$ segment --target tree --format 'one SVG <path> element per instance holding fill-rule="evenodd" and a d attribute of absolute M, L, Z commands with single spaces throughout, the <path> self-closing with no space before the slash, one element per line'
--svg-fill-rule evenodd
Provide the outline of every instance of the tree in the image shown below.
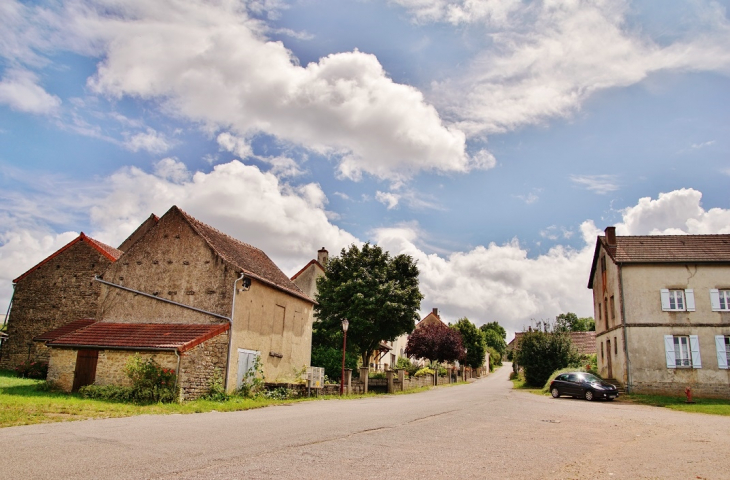
<path fill-rule="evenodd" d="M 463 317 L 456 322 L 452 327 L 460 332 L 462 340 L 466 353 L 464 360 L 465 365 L 475 368 L 483 366 L 485 358 L 486 349 L 486 345 L 484 337 L 484 333 L 465 317 Z"/>
<path fill-rule="evenodd" d="M 424 358 L 431 361 L 444 362 L 451 362 L 457 360 L 463 360 L 465 353 L 461 335 L 458 330 L 450 328 L 443 324 L 439 323 L 435 323 L 422 326 L 416 329 L 409 335 L 405 353 L 408 357 Z"/>
<path fill-rule="evenodd" d="M 526 383 L 533 386 L 543 386 L 553 372 L 579 362 L 579 356 L 573 348 L 570 337 L 565 332 L 545 332 L 538 329 L 525 332 L 520 338 L 517 350 L 514 354 L 515 362 L 524 369 Z"/>
<path fill-rule="evenodd" d="M 485 340 L 485 344 L 493 350 L 497 355 L 494 359 L 494 364 L 498 365 L 502 365 L 502 359 L 506 352 L 507 346 L 505 341 L 496 330 L 492 329 L 481 329 L 483 335 Z"/>
<path fill-rule="evenodd" d="M 595 331 L 595 320 L 591 317 L 579 318 L 575 313 L 569 312 L 556 316 L 555 331 L 566 332 L 591 331 Z"/>
<path fill-rule="evenodd" d="M 500 335 L 503 340 L 506 340 L 507 335 L 506 331 L 498 322 L 494 321 L 481 325 L 480 329 L 484 332 L 491 330 L 495 331 L 499 335 Z"/>
<path fill-rule="evenodd" d="M 412 331 L 419 316 L 420 302 L 423 296 L 419 290 L 417 265 L 410 256 L 400 255 L 393 257 L 376 245 L 366 243 L 361 249 L 354 245 L 342 250 L 339 257 L 330 258 L 325 268 L 325 275 L 317 280 L 318 292 L 314 309 L 318 320 L 314 326 L 323 342 L 334 348 L 339 346 L 334 344 L 339 337 L 341 343 L 341 321 L 348 318 L 347 348 L 361 356 L 364 366 L 369 364 L 370 356 L 382 341 L 391 341 L 401 335 Z"/>

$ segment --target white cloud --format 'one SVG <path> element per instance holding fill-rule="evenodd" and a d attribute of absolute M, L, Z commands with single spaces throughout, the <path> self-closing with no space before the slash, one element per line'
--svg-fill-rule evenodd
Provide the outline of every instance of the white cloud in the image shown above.
<path fill-rule="evenodd" d="M 655 38 L 640 29 L 642 25 L 627 19 L 635 7 L 625 0 L 607 0 L 558 2 L 547 0 L 526 3 L 521 1 L 427 0 L 394 0 L 408 9 L 417 21 L 445 22 L 454 25 L 476 25 L 486 32 L 489 48 L 471 62 L 471 66 L 450 80 L 436 85 L 434 91 L 436 103 L 461 121 L 456 124 L 469 135 L 509 131 L 526 124 L 538 124 L 555 117 L 569 117 L 594 93 L 605 89 L 636 84 L 656 72 L 716 71 L 730 73 L 730 23 L 723 8 L 715 2 L 696 2 L 694 16 L 686 15 L 682 20 L 683 32 L 662 33 Z"/>
<path fill-rule="evenodd" d="M 162 179 L 167 180 L 173 183 L 178 184 L 188 181 L 191 177 L 191 174 L 188 170 L 185 164 L 173 158 L 166 158 L 161 160 L 154 165 L 155 169 L 154 170 L 155 175 Z"/>
<path fill-rule="evenodd" d="M 713 139 L 712 141 L 708 141 L 694 144 L 692 144 L 690 148 L 696 150 L 704 148 L 712 145 L 716 143 Z"/>
<path fill-rule="evenodd" d="M 212 131 L 225 129 L 245 139 L 261 131 L 336 159 L 340 176 L 356 180 L 365 174 L 383 178 L 407 178 L 420 171 L 465 172 L 475 168 L 488 168 L 494 163 L 488 152 L 480 152 L 473 157 L 466 153 L 465 133 L 444 123 L 438 113 L 416 88 L 393 82 L 374 55 L 356 51 L 331 54 L 303 67 L 282 43 L 266 40 L 267 25 L 250 17 L 248 11 L 271 12 L 286 5 L 281 2 L 249 2 L 243 5 L 232 2 L 176 1 L 112 0 L 100 5 L 78 0 L 45 7 L 18 7 L 25 26 L 43 30 L 44 38 L 25 39 L 16 30 L 12 40 L 21 45 L 26 41 L 33 52 L 49 53 L 65 50 L 101 58 L 97 72 L 88 82 L 91 91 L 117 98 L 130 97 L 162 102 L 165 112 L 184 117 Z"/>
<path fill-rule="evenodd" d="M 570 175 L 570 179 L 575 183 L 586 188 L 586 189 L 594 192 L 598 194 L 605 194 L 619 189 L 620 187 L 616 182 L 617 178 L 616 175 L 605 175 Z"/>
<path fill-rule="evenodd" d="M 17 111 L 35 114 L 51 114 L 57 111 L 61 104 L 61 100 L 57 96 L 49 94 L 38 83 L 38 77 L 28 70 L 9 70 L 0 82 L 0 104 L 5 104 Z"/>
<path fill-rule="evenodd" d="M 303 173 L 296 161 L 294 159 L 284 156 L 274 156 L 276 157 L 255 155 L 251 145 L 250 140 L 233 135 L 227 131 L 219 134 L 216 140 L 221 148 L 225 150 L 233 153 L 242 159 L 252 157 L 271 165 L 271 172 L 281 178 L 289 178 L 298 176 Z"/>
<path fill-rule="evenodd" d="M 124 144 L 126 148 L 134 152 L 141 150 L 144 150 L 154 154 L 163 153 L 170 149 L 171 146 L 169 141 L 163 135 L 151 128 L 147 128 L 146 132 L 141 132 L 133 135 L 126 140 Z"/>
<path fill-rule="evenodd" d="M 376 194 L 375 199 L 379 202 L 385 205 L 389 211 L 394 208 L 398 205 L 400 199 L 400 195 L 392 192 L 387 192 L 377 191 Z"/>

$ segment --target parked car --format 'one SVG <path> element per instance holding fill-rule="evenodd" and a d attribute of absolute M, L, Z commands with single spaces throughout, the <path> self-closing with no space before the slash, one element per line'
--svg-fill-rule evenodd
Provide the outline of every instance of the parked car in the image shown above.
<path fill-rule="evenodd" d="M 559 375 L 551 382 L 550 387 L 551 394 L 555 399 L 562 395 L 571 396 L 575 398 L 584 398 L 590 401 L 596 399 L 602 399 L 613 400 L 619 396 L 617 388 L 613 385 L 604 381 L 598 377 L 589 373 L 581 372 L 572 372 Z"/>

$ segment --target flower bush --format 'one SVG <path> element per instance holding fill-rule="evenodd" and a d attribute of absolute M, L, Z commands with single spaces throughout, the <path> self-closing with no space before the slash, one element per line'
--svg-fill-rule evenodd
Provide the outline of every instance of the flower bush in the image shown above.
<path fill-rule="evenodd" d="M 25 378 L 40 379 L 44 379 L 47 377 L 48 369 L 48 363 L 41 361 L 30 361 L 28 360 L 23 362 L 14 369 L 19 376 Z"/>
<path fill-rule="evenodd" d="M 136 353 L 128 362 L 125 368 L 125 372 L 132 382 L 133 395 L 136 401 L 141 402 L 159 402 L 168 403 L 176 400 L 176 375 L 174 369 L 166 368 L 162 367 L 151 357 L 144 360 Z"/>

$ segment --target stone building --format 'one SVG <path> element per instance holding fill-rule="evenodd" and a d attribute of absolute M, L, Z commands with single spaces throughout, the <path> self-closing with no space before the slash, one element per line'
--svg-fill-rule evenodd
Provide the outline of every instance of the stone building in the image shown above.
<path fill-rule="evenodd" d="M 318 258 L 312 260 L 304 267 L 293 276 L 291 278 L 292 282 L 298 286 L 300 290 L 312 299 L 316 299 L 317 287 L 316 283 L 317 279 L 325 275 L 325 267 L 328 261 L 328 251 L 323 247 L 318 252 Z"/>
<path fill-rule="evenodd" d="M 95 323 L 49 340 L 47 344 L 52 350 L 48 379 L 67 390 L 78 388 L 84 383 L 117 384 L 123 381 L 122 368 L 131 355 L 152 356 L 164 366 L 176 369 L 183 399 L 195 398 L 206 392 L 214 376 L 220 373 L 228 391 L 238 388 L 258 358 L 267 381 L 292 380 L 296 372 L 310 364 L 313 300 L 305 294 L 259 249 L 235 239 L 201 222 L 174 206 L 146 230 L 97 282 L 101 287 Z M 84 375 L 83 382 L 73 379 Z"/>
<path fill-rule="evenodd" d="M 656 393 L 680 395 L 688 385 L 697 395 L 712 397 L 730 397 L 730 371 L 727 366 L 730 355 L 730 235 L 616 236 L 614 227 L 607 227 L 604 235 L 597 238 L 588 286 L 593 292 L 598 352 L 598 367 L 602 376 L 616 379 L 632 393 Z"/>
<path fill-rule="evenodd" d="M 101 285 L 94 281 L 94 277 L 102 273 L 122 255 L 121 251 L 87 236 L 82 232 L 78 237 L 18 277 L 13 282 L 14 290 L 8 322 L 8 336 L 2 347 L 2 357 L 0 363 L 0 368 L 13 368 L 26 361 L 48 361 L 48 351 L 43 342 L 34 341 L 34 338 L 49 330 L 56 329 L 76 319 L 94 317 L 98 308 L 98 301 Z"/>

